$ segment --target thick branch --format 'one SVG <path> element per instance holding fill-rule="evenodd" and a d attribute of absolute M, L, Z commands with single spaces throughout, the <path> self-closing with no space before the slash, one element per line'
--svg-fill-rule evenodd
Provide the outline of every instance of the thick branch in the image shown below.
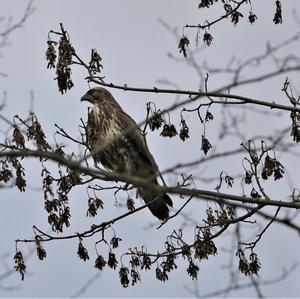
<path fill-rule="evenodd" d="M 91 81 L 100 85 L 113 88 L 120 89 L 127 91 L 132 91 L 152 93 L 178 94 L 192 96 L 197 96 L 197 99 L 204 97 L 213 97 L 229 99 L 237 100 L 239 104 L 255 104 L 255 105 L 268 107 L 272 109 L 278 109 L 288 111 L 295 111 L 300 112 L 300 108 L 296 108 L 293 106 L 289 106 L 280 104 L 273 101 L 266 101 L 237 95 L 220 93 L 219 91 L 211 92 L 205 92 L 188 90 L 170 89 L 163 89 L 154 87 L 152 88 L 130 87 L 126 85 L 116 85 L 112 83 L 105 83 L 95 79 L 91 79 Z M 189 101 L 185 101 L 184 103 L 180 103 L 180 105 L 190 102 Z M 223 103 L 226 104 L 226 99 Z M 228 87 L 233 86 L 232 84 Z M 223 91 L 225 88 L 222 88 Z M 251 82 L 246 82 L 249 83 Z"/>
<path fill-rule="evenodd" d="M 125 175 L 125 174 L 103 171 L 105 170 L 94 169 L 82 166 L 76 161 L 67 159 L 52 152 L 33 150 L 17 150 L 15 151 L 3 151 L 0 153 L 0 157 L 32 157 L 45 158 L 57 162 L 70 168 L 81 172 L 94 178 L 106 181 L 120 181 L 137 186 L 147 187 L 158 193 L 167 193 L 191 196 L 202 198 L 213 201 L 221 201 L 228 200 L 236 202 L 256 204 L 260 205 L 273 206 L 289 208 L 300 209 L 300 202 L 290 202 L 279 200 L 272 200 L 235 195 L 199 189 L 191 189 L 180 187 L 171 187 L 154 185 L 147 180 L 139 177 Z"/>

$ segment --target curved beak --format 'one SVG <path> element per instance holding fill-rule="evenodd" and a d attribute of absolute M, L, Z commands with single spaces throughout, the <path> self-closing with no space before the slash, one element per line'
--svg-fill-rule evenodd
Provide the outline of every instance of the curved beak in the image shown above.
<path fill-rule="evenodd" d="M 91 101 L 89 96 L 85 94 L 85 95 L 82 96 L 80 100 L 81 101 L 86 101 L 90 102 Z"/>

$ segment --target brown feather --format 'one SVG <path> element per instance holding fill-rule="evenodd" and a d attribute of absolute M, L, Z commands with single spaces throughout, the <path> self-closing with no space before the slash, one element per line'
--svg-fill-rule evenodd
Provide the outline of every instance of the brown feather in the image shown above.
<path fill-rule="evenodd" d="M 149 178 L 150 183 L 158 184 L 156 177 L 159 172 L 158 167 L 152 155 L 149 150 L 145 137 L 141 134 L 140 130 L 134 120 L 127 114 L 122 109 L 108 90 L 98 87 L 88 91 L 81 99 L 92 103 L 93 107 L 88 116 L 87 129 L 87 138 L 94 160 L 98 163 L 100 162 L 105 168 L 113 171 L 125 173 L 129 175 L 139 176 L 143 178 Z M 164 221 L 169 217 L 169 209 L 168 205 L 172 207 L 172 201 L 167 194 L 158 194 L 149 189 L 139 186 L 138 191 L 140 195 L 146 203 L 150 203 L 149 208 L 153 215 Z"/>

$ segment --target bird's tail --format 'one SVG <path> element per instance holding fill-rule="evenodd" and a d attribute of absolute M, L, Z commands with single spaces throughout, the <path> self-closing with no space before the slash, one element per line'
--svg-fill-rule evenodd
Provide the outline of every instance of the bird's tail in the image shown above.
<path fill-rule="evenodd" d="M 169 216 L 169 207 L 173 207 L 173 203 L 170 197 L 166 194 L 159 194 L 150 189 L 139 187 L 138 190 L 140 196 L 141 196 L 147 205 L 149 203 L 148 207 L 154 216 L 155 216 L 161 220 L 165 220 L 170 217 Z M 152 183 L 154 183 L 159 184 L 156 180 Z"/>

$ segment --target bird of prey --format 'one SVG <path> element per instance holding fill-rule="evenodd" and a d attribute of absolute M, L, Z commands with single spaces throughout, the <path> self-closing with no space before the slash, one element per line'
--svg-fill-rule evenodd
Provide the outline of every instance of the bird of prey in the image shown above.
<path fill-rule="evenodd" d="M 159 173 L 158 167 L 153 157 L 150 152 L 145 139 L 135 121 L 127 114 L 123 110 L 108 90 L 102 87 L 98 87 L 89 90 L 82 96 L 81 101 L 87 101 L 94 105 L 88 115 L 88 119 L 86 127 L 88 144 L 95 162 L 100 163 L 107 169 L 116 172 L 134 176 L 138 176 L 145 179 L 149 178 L 149 182 L 153 184 L 158 184 L 157 177 Z M 155 193 L 150 188 L 142 187 L 138 187 L 138 193 L 148 206 L 153 215 L 164 221 L 169 217 L 169 206 L 172 206 L 172 200 L 167 194 Z"/>

